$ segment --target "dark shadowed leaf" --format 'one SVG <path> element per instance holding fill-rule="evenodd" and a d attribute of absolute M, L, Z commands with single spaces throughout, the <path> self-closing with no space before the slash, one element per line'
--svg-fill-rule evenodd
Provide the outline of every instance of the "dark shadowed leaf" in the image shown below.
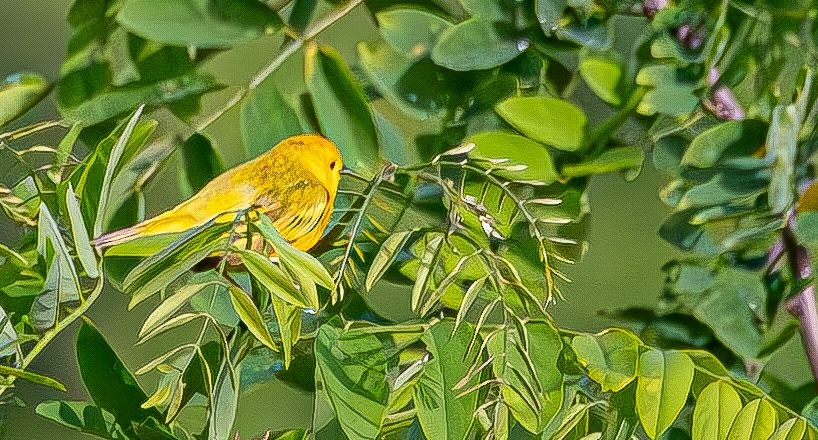
<path fill-rule="evenodd" d="M 348 66 L 338 52 L 328 47 L 311 49 L 306 53 L 305 68 L 305 77 L 322 133 L 338 146 L 343 156 L 345 165 L 360 174 L 370 178 L 376 174 L 380 160 L 377 134 L 372 113 L 361 85 L 354 77 Z"/>
<path fill-rule="evenodd" d="M 211 180 L 224 171 L 224 165 L 220 155 L 213 145 L 209 138 L 199 133 L 195 133 L 184 142 L 180 148 L 182 160 L 182 167 L 179 174 L 181 191 L 183 197 L 189 197 L 200 190 Z"/>
<path fill-rule="evenodd" d="M 274 81 L 268 79 L 260 84 L 257 88 L 250 90 L 242 102 L 241 113 L 241 133 L 248 158 L 253 158 L 269 150 L 279 142 L 287 137 L 304 132 L 299 121 L 298 115 L 284 98 L 278 90 Z"/>
<path fill-rule="evenodd" d="M 139 386 L 133 375 L 125 366 L 104 338 L 94 326 L 84 321 L 77 335 L 76 349 L 80 372 L 83 382 L 91 397 L 98 407 L 113 414 L 117 422 L 127 430 L 133 424 L 143 423 L 148 417 L 163 418 L 155 408 L 143 409 L 140 405 L 147 400 L 147 396 Z"/>
<path fill-rule="evenodd" d="M 111 413 L 92 404 L 84 402 L 64 401 L 47 401 L 38 404 L 35 411 L 41 416 L 72 429 L 106 439 L 115 440 L 130 440 L 124 432 Z"/>
<path fill-rule="evenodd" d="M 413 59 L 419 59 L 425 57 L 432 49 L 437 41 L 440 34 L 452 27 L 451 23 L 430 12 L 413 8 L 394 8 L 379 12 L 376 16 L 379 26 L 379 30 L 388 44 L 397 51 L 408 55 Z"/>
<path fill-rule="evenodd" d="M 754 120 L 743 120 L 741 121 L 728 121 L 715 126 L 705 131 L 692 140 L 682 159 L 681 164 L 685 166 L 704 168 L 713 167 L 723 156 L 743 156 L 753 152 L 763 145 L 765 134 L 767 130 L 767 124 L 762 121 Z"/>

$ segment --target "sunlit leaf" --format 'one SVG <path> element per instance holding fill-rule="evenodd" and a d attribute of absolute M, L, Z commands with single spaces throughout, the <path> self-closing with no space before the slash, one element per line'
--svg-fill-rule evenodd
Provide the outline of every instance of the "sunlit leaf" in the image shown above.
<path fill-rule="evenodd" d="M 562 150 L 575 151 L 582 145 L 587 119 L 583 111 L 571 103 L 560 99 L 548 97 L 514 97 L 499 103 L 496 108 L 499 115 L 515 128 L 527 136 L 535 140 Z"/>
<path fill-rule="evenodd" d="M 744 440 L 767 439 L 775 432 L 777 424 L 777 415 L 774 407 L 765 398 L 761 398 L 750 401 L 738 412 L 726 438 L 729 440 Z"/>
<path fill-rule="evenodd" d="M 263 344 L 273 350 L 278 351 L 279 349 L 262 318 L 258 309 L 249 296 L 245 292 L 232 285 L 228 288 L 234 309 L 241 320 L 247 327 L 250 332 Z"/>
<path fill-rule="evenodd" d="M 92 278 L 97 278 L 99 275 L 97 268 L 96 254 L 90 244 L 88 232 L 86 228 L 80 208 L 79 202 L 71 184 L 70 183 L 66 193 L 66 202 L 70 224 L 76 250 L 81 264 L 87 275 Z"/>
<path fill-rule="evenodd" d="M 702 390 L 697 399 L 693 415 L 692 434 L 692 440 L 722 440 L 726 439 L 731 426 L 742 405 L 739 395 L 729 383 L 721 380 L 716 380 Z"/>
<path fill-rule="evenodd" d="M 678 416 L 686 403 L 693 379 L 694 367 L 692 362 L 688 356 L 680 352 L 670 351 L 649 350 L 641 355 L 638 364 L 638 378 L 636 394 L 636 408 L 639 419 L 645 431 L 652 440 L 660 437 L 672 424 Z"/>
<path fill-rule="evenodd" d="M 50 87 L 46 79 L 40 75 L 29 73 L 18 73 L 6 77 L 0 84 L 0 128 L 22 115 L 39 102 L 49 91 Z"/>

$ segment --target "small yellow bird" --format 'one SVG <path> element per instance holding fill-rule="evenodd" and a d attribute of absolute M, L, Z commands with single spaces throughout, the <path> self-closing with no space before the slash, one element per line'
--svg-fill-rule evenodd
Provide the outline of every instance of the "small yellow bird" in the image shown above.
<path fill-rule="evenodd" d="M 146 236 L 183 232 L 203 225 L 213 220 L 217 222 L 229 222 L 234 220 L 238 212 L 248 210 L 268 215 L 281 236 L 297 249 L 306 251 L 315 245 L 323 235 L 331 216 L 343 165 L 339 150 L 331 141 L 319 135 L 305 134 L 290 137 L 282 141 L 269 151 L 252 160 L 239 165 L 217 176 L 194 195 L 174 208 L 134 226 L 102 235 L 94 240 L 93 244 L 101 249 Z"/>

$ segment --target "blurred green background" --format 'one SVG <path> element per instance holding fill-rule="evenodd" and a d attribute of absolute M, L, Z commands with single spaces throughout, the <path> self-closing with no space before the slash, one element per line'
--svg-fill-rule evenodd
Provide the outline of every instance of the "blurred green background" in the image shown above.
<path fill-rule="evenodd" d="M 565 289 L 567 297 L 552 309 L 554 317 L 563 327 L 585 330 L 594 330 L 614 324 L 597 313 L 601 310 L 654 304 L 662 286 L 660 267 L 677 253 L 655 233 L 668 212 L 656 196 L 664 178 L 648 165 L 637 180 L 629 183 L 614 174 L 595 178 L 590 186 L 589 251 L 584 260 L 567 271 L 575 281 Z M 3 34 L 0 49 L 0 78 L 15 72 L 29 70 L 57 79 L 69 31 L 64 19 L 71 0 L 0 0 L 0 28 Z M 253 390 L 241 401 L 237 426 L 244 439 L 259 435 L 266 429 L 280 429 L 307 425 L 311 415 L 311 396 L 283 385 L 273 385 Z M 158 350 L 149 346 L 133 346 L 138 329 L 150 307 L 142 307 L 128 313 L 126 296 L 109 290 L 93 308 L 90 315 L 129 367 L 134 370 Z M 4 407 L 5 439 L 61 438 L 65 440 L 87 438 L 34 415 L 32 407 L 44 399 L 66 397 L 42 388 L 18 382 L 18 394 L 29 408 Z M 210 67 L 224 82 L 240 85 L 277 52 L 281 40 L 270 36 L 213 59 Z M 85 391 L 79 377 L 74 357 L 73 332 L 66 332 L 38 358 L 33 367 L 35 371 L 56 377 L 68 386 L 70 399 L 85 399 Z M 352 55 L 357 41 L 375 38 L 375 27 L 363 10 L 358 10 L 322 35 L 320 41 L 337 47 L 347 56 Z M 208 129 L 228 164 L 235 164 L 243 158 L 243 149 L 238 131 L 238 111 L 233 110 Z M 175 176 L 169 176 L 177 165 L 172 163 L 148 189 L 148 215 L 178 202 Z M 274 75 L 280 90 L 286 93 L 298 92 L 302 87 L 302 58 L 296 54 Z M 38 106 L 22 123 L 56 116 L 53 103 Z M 7 241 L 15 236 L 4 218 L 0 223 L 0 240 Z M 780 368 L 802 362 L 800 349 L 788 350 L 796 356 Z M 378 298 L 385 308 L 404 306 L 388 298 Z M 213 104 L 226 98 L 218 93 L 207 99 Z M 411 131 L 423 131 L 423 126 L 402 127 Z"/>

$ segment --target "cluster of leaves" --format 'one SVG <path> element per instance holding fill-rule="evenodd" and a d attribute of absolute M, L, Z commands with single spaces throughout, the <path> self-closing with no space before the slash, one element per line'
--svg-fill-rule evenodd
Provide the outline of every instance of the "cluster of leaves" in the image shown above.
<path fill-rule="evenodd" d="M 256 384 L 278 379 L 315 393 L 315 410 L 309 430 L 281 433 L 281 438 L 555 438 L 559 439 L 700 438 L 815 438 L 814 429 L 791 409 L 727 369 L 697 340 L 668 341 L 669 318 L 691 313 L 696 320 L 675 319 L 684 330 L 700 322 L 734 357 L 720 355 L 725 364 L 762 357 L 763 338 L 774 335 L 767 356 L 783 339 L 766 328 L 778 311 L 787 275 L 776 271 L 764 285 L 757 271 L 796 198 L 795 186 L 806 177 L 812 127 L 811 70 L 794 52 L 812 7 L 806 4 L 780 28 L 775 6 L 684 1 L 644 17 L 641 2 L 439 0 L 432 2 L 352 0 L 345 3 L 176 0 L 75 0 L 68 17 L 73 33 L 55 96 L 62 119 L 1 133 L 2 147 L 25 167 L 25 176 L 0 193 L 2 210 L 24 230 L 17 247 L 0 246 L 1 374 L 60 388 L 58 382 L 25 370 L 45 346 L 93 305 L 106 282 L 132 297 L 130 306 L 153 305 L 139 333 L 139 344 L 183 328 L 190 334 L 131 374 L 90 321 L 77 334 L 77 359 L 92 402 L 53 401 L 40 404 L 36 412 L 61 424 L 105 438 L 230 438 L 240 397 Z M 144 238 L 96 254 L 88 238 L 144 218 L 144 189 L 175 153 L 181 157 L 180 190 L 190 196 L 224 167 L 205 129 L 234 106 L 241 106 L 240 133 L 249 157 L 263 153 L 282 138 L 305 131 L 321 132 L 340 146 L 347 167 L 329 231 L 309 255 L 290 247 L 265 217 L 237 211 L 233 222 L 208 224 L 183 234 Z M 663 195 L 678 211 L 662 229 L 663 236 L 706 257 L 668 265 L 668 310 L 645 319 L 641 335 L 655 349 L 624 329 L 586 335 L 556 328 L 546 310 L 569 281 L 560 268 L 582 257 L 587 182 L 592 175 L 616 172 L 631 180 L 640 173 L 647 141 L 655 141 L 654 163 L 678 177 Z M 280 54 L 214 112 L 202 108 L 201 95 L 223 88 L 201 63 L 252 39 L 284 36 Z M 357 7 L 366 8 L 379 28 L 378 40 L 359 43 L 354 64 L 312 39 Z M 49 94 L 50 87 L 36 75 L 19 75 L 0 86 L 0 99 L 16 103 L 0 111 L 1 127 Z M 303 47 L 305 95 L 282 94 L 269 75 Z M 408 298 L 411 318 L 399 320 L 382 317 L 371 298 L 386 294 Z M 69 129 L 57 146 L 11 147 L 30 134 L 58 127 Z M 279 257 L 275 260 L 239 244 L 257 240 Z M 134 376 L 156 375 L 155 391 L 145 394 Z M 817 242 L 806 215 L 798 235 L 807 243 Z M 613 31 L 630 26 L 644 28 L 629 39 Z M 407 134 L 404 127 L 414 121 L 429 130 Z M 710 70 L 724 73 L 710 86 Z M 81 160 L 78 144 L 92 147 Z"/>
<path fill-rule="evenodd" d="M 810 2 L 798 2 L 786 17 L 773 3 L 762 2 L 752 5 L 725 2 L 693 8 L 684 1 L 657 13 L 652 30 L 661 36 L 648 44 L 653 61 L 641 68 L 635 81 L 650 88 L 646 100 L 653 94 L 672 94 L 681 98 L 666 106 L 643 102 L 638 110 L 659 114 L 649 132 L 655 146 L 652 157 L 655 167 L 673 177 L 659 195 L 674 211 L 659 231 L 663 238 L 687 253 L 683 259 L 670 262 L 665 266 L 666 284 L 661 304 L 654 310 L 630 310 L 622 314 L 638 322 L 637 326 L 645 340 L 666 347 L 704 347 L 716 353 L 725 364 L 755 380 L 798 410 L 808 401 L 815 388 L 810 384 L 794 390 L 763 367 L 797 333 L 798 321 L 787 307 L 788 300 L 799 294 L 805 285 L 790 256 L 791 271 L 782 264 L 794 242 L 802 244 L 812 253 L 816 250 L 807 228 L 814 209 L 812 183 L 815 170 L 812 163 L 816 110 L 813 86 L 815 55 L 811 21 L 804 15 L 815 6 Z M 708 36 L 698 48 L 673 42 L 682 26 L 695 26 Z M 784 244 L 786 234 L 797 236 L 793 243 Z"/>

